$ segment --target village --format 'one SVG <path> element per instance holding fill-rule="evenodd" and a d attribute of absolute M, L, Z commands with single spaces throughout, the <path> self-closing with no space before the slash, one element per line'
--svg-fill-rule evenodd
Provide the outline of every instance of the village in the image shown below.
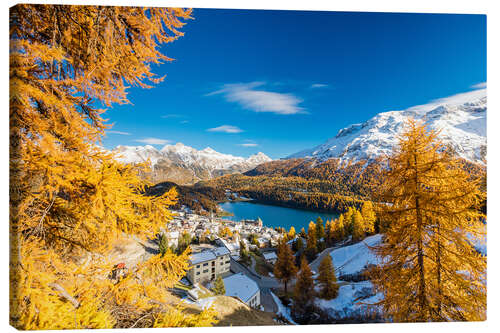
<path fill-rule="evenodd" d="M 169 247 L 173 249 L 183 249 L 189 245 L 191 249 L 190 269 L 181 281 L 182 286 L 175 291 L 188 302 L 204 304 L 202 298 L 207 295 L 207 290 L 213 288 L 215 282 L 219 277 L 223 279 L 225 295 L 233 297 L 253 308 L 269 312 L 276 312 L 277 308 L 270 290 L 280 286 L 279 282 L 275 279 L 272 273 L 273 265 L 277 259 L 276 248 L 282 235 L 279 231 L 272 228 L 263 226 L 263 221 L 259 218 L 254 220 L 231 221 L 219 217 L 198 215 L 189 208 L 184 206 L 179 210 L 172 210 L 173 219 L 167 223 L 160 237 L 165 237 Z M 241 258 L 241 246 L 245 246 L 243 253 L 251 253 L 245 258 Z"/>

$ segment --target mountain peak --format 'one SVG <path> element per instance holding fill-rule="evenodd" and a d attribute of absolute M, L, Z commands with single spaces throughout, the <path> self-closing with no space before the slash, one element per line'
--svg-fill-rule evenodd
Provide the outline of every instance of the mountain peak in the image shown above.
<path fill-rule="evenodd" d="M 313 148 L 304 150 L 290 156 L 286 158 L 315 158 L 321 160 L 332 158 L 337 158 L 344 162 L 348 160 L 355 161 L 365 159 L 369 160 L 390 152 L 398 143 L 398 137 L 404 130 L 406 121 L 409 117 L 424 121 L 430 129 L 439 130 L 441 140 L 446 144 L 451 146 L 459 156 L 470 161 L 482 163 L 486 141 L 486 116 L 487 104 L 486 89 L 481 89 L 459 94 L 449 97 L 436 100 L 424 105 L 415 106 L 404 110 L 383 112 L 363 123 L 354 124 L 342 129 L 333 137 L 329 139 L 324 143 Z"/>
<path fill-rule="evenodd" d="M 268 162 L 273 160 L 265 154 L 261 152 L 256 153 L 258 154 L 254 154 L 250 156 L 247 160 L 248 161 L 255 161 Z"/>
<path fill-rule="evenodd" d="M 209 153 L 217 153 L 215 150 L 210 147 L 206 147 L 206 148 L 201 151 L 203 151 Z"/>
<path fill-rule="evenodd" d="M 245 172 L 256 167 L 258 165 L 272 160 L 268 156 L 260 152 L 247 158 L 220 153 L 209 147 L 199 151 L 191 147 L 179 142 L 174 145 L 166 145 L 159 151 L 151 146 L 118 146 L 112 151 L 117 153 L 117 159 L 126 163 L 135 163 L 151 161 L 154 171 L 159 172 L 155 166 L 159 164 L 159 170 L 172 169 L 169 171 L 165 171 L 166 175 L 170 172 L 173 174 L 193 174 L 185 177 L 191 181 L 203 179 L 222 174 L 236 172 Z M 161 179 L 168 180 L 168 177 Z"/>

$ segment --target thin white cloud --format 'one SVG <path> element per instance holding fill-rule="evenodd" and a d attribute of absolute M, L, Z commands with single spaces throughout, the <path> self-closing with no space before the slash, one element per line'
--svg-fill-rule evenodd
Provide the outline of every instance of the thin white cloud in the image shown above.
<path fill-rule="evenodd" d="M 256 143 L 241 143 L 243 144 L 239 144 L 239 146 L 246 147 L 255 147 L 259 145 Z"/>
<path fill-rule="evenodd" d="M 163 145 L 167 144 L 171 142 L 170 140 L 166 140 L 157 138 L 153 138 L 149 137 L 151 138 L 137 139 L 135 141 L 151 145 Z"/>
<path fill-rule="evenodd" d="M 437 99 L 433 100 L 426 104 L 414 106 L 406 109 L 410 111 L 421 112 L 427 112 L 432 110 L 442 105 L 447 105 L 454 106 L 464 104 L 476 100 L 480 98 L 486 97 L 486 88 L 478 89 L 467 92 L 457 94 L 447 97 Z"/>
<path fill-rule="evenodd" d="M 107 131 L 108 134 L 112 134 L 125 135 L 131 135 L 131 133 L 120 131 L 111 130 Z"/>
<path fill-rule="evenodd" d="M 313 89 L 318 88 L 324 88 L 330 86 L 327 84 L 326 84 L 317 83 L 313 84 L 309 87 Z"/>
<path fill-rule="evenodd" d="M 165 114 L 167 115 L 162 115 L 161 118 L 180 118 L 183 116 L 180 114 Z"/>
<path fill-rule="evenodd" d="M 472 89 L 482 89 L 487 88 L 487 82 L 482 82 L 471 86 Z"/>
<path fill-rule="evenodd" d="M 179 123 L 184 124 L 189 123 L 189 121 L 188 120 L 184 120 Z"/>
<path fill-rule="evenodd" d="M 257 90 L 256 88 L 264 85 L 264 82 L 253 82 L 249 83 L 226 84 L 219 90 L 205 95 L 208 96 L 219 94 L 223 94 L 226 100 L 230 102 L 234 102 L 239 104 L 244 108 L 256 112 L 266 112 L 284 115 L 288 115 L 300 113 L 306 113 L 304 109 L 298 105 L 303 101 L 291 93 L 280 93 L 263 90 Z"/>
<path fill-rule="evenodd" d="M 217 127 L 207 129 L 207 131 L 212 132 L 235 133 L 239 133 L 243 132 L 243 130 L 236 126 L 228 125 L 222 125 Z"/>

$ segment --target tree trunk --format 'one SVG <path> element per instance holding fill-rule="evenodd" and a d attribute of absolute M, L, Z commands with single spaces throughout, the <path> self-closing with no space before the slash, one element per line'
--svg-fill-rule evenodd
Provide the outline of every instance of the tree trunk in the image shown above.
<path fill-rule="evenodd" d="M 418 301 L 418 305 L 420 310 L 419 316 L 422 321 L 426 320 L 424 313 L 426 306 L 426 300 L 425 289 L 426 285 L 425 280 L 424 259 L 423 242 L 423 221 L 422 214 L 420 206 L 420 201 L 418 196 L 419 188 L 419 183 L 418 164 L 417 157 L 418 156 L 414 155 L 415 169 L 415 192 L 416 196 L 415 201 L 416 218 L 417 226 L 417 259 L 419 274 L 419 286 L 417 294 Z"/>
<path fill-rule="evenodd" d="M 440 234 L 441 230 L 440 227 L 440 223 L 438 220 L 437 225 L 437 256 L 436 260 L 437 268 L 437 282 L 438 294 L 437 309 L 438 319 L 441 319 L 442 305 L 442 298 L 441 277 L 441 245 Z"/>

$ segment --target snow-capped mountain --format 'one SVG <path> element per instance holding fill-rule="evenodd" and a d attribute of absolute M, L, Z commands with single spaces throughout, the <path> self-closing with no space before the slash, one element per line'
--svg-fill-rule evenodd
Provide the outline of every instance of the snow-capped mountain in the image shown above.
<path fill-rule="evenodd" d="M 190 184 L 202 180 L 229 173 L 240 172 L 245 172 L 256 167 L 258 165 L 265 162 L 271 161 L 271 158 L 260 152 L 247 158 L 220 153 L 209 147 L 202 150 L 198 150 L 180 143 L 173 145 L 166 145 L 160 151 L 150 145 L 142 146 L 118 146 L 113 150 L 117 155 L 117 160 L 127 163 L 138 163 L 150 160 L 153 171 L 153 179 L 156 181 L 163 181 L 167 180 L 176 182 L 182 184 Z"/>
<path fill-rule="evenodd" d="M 473 162 L 482 163 L 486 150 L 486 120 L 487 102 L 486 89 L 480 89 L 440 99 L 427 104 L 413 107 L 400 111 L 392 111 L 380 113 L 366 122 L 352 125 L 339 131 L 335 137 L 331 138 L 324 143 L 311 149 L 307 149 L 292 155 L 287 158 L 315 158 L 322 161 L 331 158 L 338 158 L 342 161 L 356 161 L 364 159 L 372 159 L 384 153 L 389 153 L 398 142 L 398 135 L 403 132 L 405 121 L 411 117 L 425 121 L 429 128 L 440 131 L 439 136 L 445 144 L 450 145 L 459 156 Z"/>

